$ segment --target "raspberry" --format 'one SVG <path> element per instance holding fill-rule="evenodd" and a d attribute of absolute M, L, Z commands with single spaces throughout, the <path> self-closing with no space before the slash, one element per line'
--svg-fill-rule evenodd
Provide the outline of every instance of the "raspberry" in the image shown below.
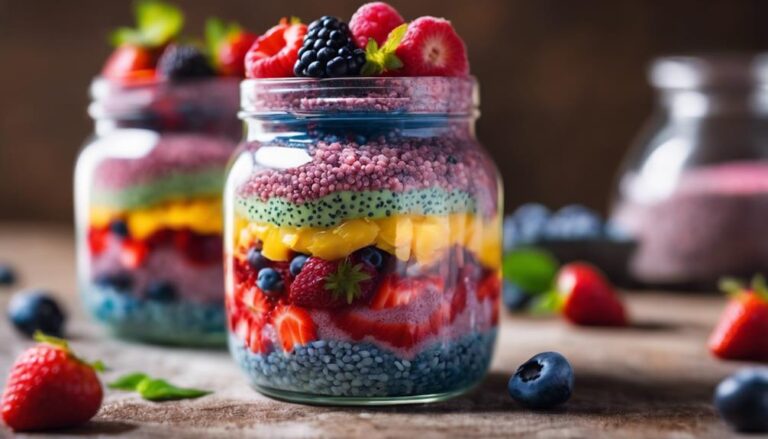
<path fill-rule="evenodd" d="M 389 33 L 395 28 L 405 22 L 401 16 L 393 7 L 386 3 L 382 2 L 373 2 L 362 5 L 353 15 L 350 21 L 349 26 L 353 36 L 354 41 L 359 48 L 365 48 L 369 38 L 373 38 L 380 46 L 385 42 Z"/>
<path fill-rule="evenodd" d="M 418 76 L 466 76 L 469 72 L 469 66 L 467 58 L 465 45 L 448 20 L 426 16 L 417 19 L 410 23 L 406 33 L 396 51 L 396 55 L 402 62 L 404 66 L 402 70 L 403 75 Z"/>
<path fill-rule="evenodd" d="M 352 76 L 358 75 L 365 62 L 365 52 L 355 47 L 347 24 L 334 17 L 324 16 L 310 24 L 302 46 L 298 53 L 299 58 L 296 62 L 293 71 L 296 76 L 312 77 L 316 78 Z"/>

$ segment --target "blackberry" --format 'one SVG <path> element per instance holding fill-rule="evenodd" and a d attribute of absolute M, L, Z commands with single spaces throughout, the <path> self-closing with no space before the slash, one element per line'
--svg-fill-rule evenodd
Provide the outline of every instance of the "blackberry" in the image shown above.
<path fill-rule="evenodd" d="M 366 60 L 365 52 L 354 44 L 352 36 L 347 24 L 334 17 L 324 16 L 310 24 L 302 46 L 298 53 L 298 59 L 294 66 L 294 75 L 301 77 L 312 77 L 316 78 L 354 76 L 359 75 L 360 71 Z"/>
<path fill-rule="evenodd" d="M 211 65 L 206 55 L 198 48 L 193 45 L 170 45 L 164 51 L 158 62 L 157 70 L 160 76 L 166 79 L 173 80 L 179 80 L 203 78 L 215 76 L 215 71 Z"/>

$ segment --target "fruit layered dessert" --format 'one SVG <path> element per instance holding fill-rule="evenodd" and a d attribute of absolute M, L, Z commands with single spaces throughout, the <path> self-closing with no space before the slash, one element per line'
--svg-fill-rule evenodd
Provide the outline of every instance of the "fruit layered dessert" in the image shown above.
<path fill-rule="evenodd" d="M 677 284 L 702 284 L 715 285 L 720 276 L 747 276 L 768 271 L 768 241 L 762 214 L 768 212 L 768 162 L 748 161 L 696 167 L 682 173 L 672 191 L 662 199 L 646 201 L 628 198 L 614 212 L 617 221 L 638 237 L 639 245 L 632 262 L 633 273 L 646 282 Z"/>
<path fill-rule="evenodd" d="M 299 22 L 283 22 L 259 38 L 246 56 L 246 80 L 241 88 L 244 119 L 248 124 L 248 140 L 233 162 L 225 189 L 227 300 L 230 350 L 257 389 L 270 395 L 300 401 L 360 404 L 435 400 L 466 390 L 483 377 L 491 359 L 496 332 L 500 287 L 501 226 L 499 217 L 500 191 L 495 167 L 474 138 L 474 81 L 469 75 L 464 45 L 448 21 L 426 16 L 407 24 L 393 8 L 383 3 L 362 5 L 348 24 L 334 17 L 322 17 L 307 26 Z"/>
<path fill-rule="evenodd" d="M 93 85 L 90 113 L 96 122 L 96 135 L 81 153 L 76 170 L 76 193 L 79 236 L 80 285 L 87 308 L 120 335 L 156 342 L 196 345 L 222 344 L 226 341 L 223 273 L 221 196 L 227 163 L 242 133 L 242 124 L 237 119 L 239 77 L 243 76 L 244 55 L 255 38 L 235 25 L 212 19 L 207 23 L 207 47 L 179 43 L 183 19 L 181 12 L 172 6 L 152 1 L 137 2 L 137 29 L 120 29 L 115 35 L 117 47 Z"/>

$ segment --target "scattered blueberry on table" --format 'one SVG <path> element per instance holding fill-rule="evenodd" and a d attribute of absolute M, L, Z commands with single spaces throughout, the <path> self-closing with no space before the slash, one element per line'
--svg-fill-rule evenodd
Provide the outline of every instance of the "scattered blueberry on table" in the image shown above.
<path fill-rule="evenodd" d="M 63 326 L 67 317 L 59 305 L 48 292 L 41 290 L 26 290 L 14 294 L 8 305 L 8 317 L 15 328 L 21 333 L 27 336 L 32 337 L 36 331 L 40 331 L 47 335 L 51 335 L 59 337 L 63 335 Z"/>
<path fill-rule="evenodd" d="M 762 432 L 768 432 L 768 367 L 742 369 L 721 382 L 716 389 L 714 399 L 714 404 L 721 417 L 733 428 L 738 431 L 755 433 Z"/>
<path fill-rule="evenodd" d="M 555 352 L 544 352 L 533 357 L 521 365 L 510 379 L 508 385 L 509 394 L 514 400 L 526 407 L 533 409 L 549 409 L 565 403 L 571 396 L 574 385 L 574 375 L 572 367 L 565 357 Z"/>
<path fill-rule="evenodd" d="M 11 286 L 16 282 L 17 278 L 14 268 L 7 264 L 0 263 L 0 286 Z"/>
<path fill-rule="evenodd" d="M 504 279 L 502 293 L 502 300 L 507 309 L 514 311 L 521 311 L 526 309 L 531 302 L 533 295 L 525 291 L 517 285 L 507 280 Z"/>

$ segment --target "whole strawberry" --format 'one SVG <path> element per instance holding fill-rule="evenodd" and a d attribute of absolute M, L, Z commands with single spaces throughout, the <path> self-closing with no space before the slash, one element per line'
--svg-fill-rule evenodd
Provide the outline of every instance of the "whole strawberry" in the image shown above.
<path fill-rule="evenodd" d="M 721 281 L 721 288 L 729 294 L 731 298 L 722 315 L 718 324 L 709 338 L 708 346 L 713 355 L 725 359 L 755 361 L 768 361 L 768 304 L 768 289 L 763 278 L 758 276 L 753 281 L 751 286 L 747 287 L 731 280 Z"/>
<path fill-rule="evenodd" d="M 3 421 L 15 431 L 46 430 L 78 426 L 90 420 L 100 408 L 103 396 L 102 386 L 96 373 L 97 369 L 101 370 L 103 366 L 99 363 L 91 365 L 76 357 L 69 349 L 67 343 L 63 340 L 38 334 L 35 339 L 42 342 L 21 353 L 12 367 L 2 398 L 1 406 Z"/>
<path fill-rule="evenodd" d="M 559 294 L 560 308 L 565 318 L 574 324 L 588 326 L 624 326 L 628 323 L 623 304 L 613 287 L 601 272 L 595 267 L 589 264 L 577 262 L 563 266 L 557 275 L 556 286 Z"/>
<path fill-rule="evenodd" d="M 327 261 L 320 258 L 309 257 L 290 286 L 288 298 L 288 303 L 311 308 L 336 308 L 367 301 L 375 288 L 376 270 L 369 264 L 348 259 L 333 261 Z"/>

